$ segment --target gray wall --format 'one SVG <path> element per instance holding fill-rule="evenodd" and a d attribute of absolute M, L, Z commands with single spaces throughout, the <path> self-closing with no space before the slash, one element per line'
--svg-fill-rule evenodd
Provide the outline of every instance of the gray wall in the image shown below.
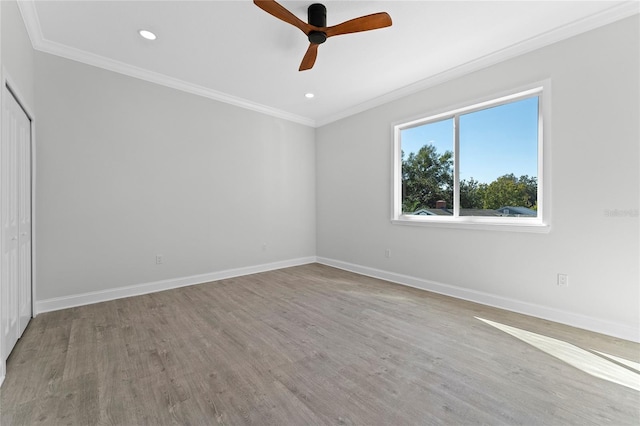
<path fill-rule="evenodd" d="M 34 52 L 19 10 L 15 1 L 0 1 L 1 13 L 1 42 L 2 66 L 11 83 L 13 83 L 13 89 L 17 91 L 22 103 L 33 112 L 35 108 L 34 69 Z"/>
<path fill-rule="evenodd" d="M 1 60 L 27 105 L 36 113 L 37 133 L 36 263 L 37 300 L 43 300 L 311 256 L 453 286 L 464 291 L 490 295 L 637 329 L 639 320 L 638 217 L 606 217 L 605 210 L 639 209 L 638 47 L 639 33 L 635 16 L 315 130 L 46 54 L 33 52 L 15 2 L 1 3 Z M 549 234 L 534 234 L 393 226 L 390 222 L 391 123 L 544 78 L 552 79 L 552 228 Z M 557 272 L 570 274 L 570 287 L 558 288 L 555 284 Z M 164 265 L 155 265 L 156 254 L 164 255 Z M 392 258 L 384 259 L 384 249 L 391 248 Z"/>
<path fill-rule="evenodd" d="M 41 300 L 282 261 L 315 255 L 315 152 L 314 129 L 39 52 L 36 57 L 37 144 L 37 298 Z M 164 265 L 155 265 L 156 254 L 164 256 Z"/>
<path fill-rule="evenodd" d="M 320 128 L 317 132 L 317 254 L 321 259 L 338 261 L 355 270 L 364 268 L 404 275 L 451 286 L 452 293 L 463 288 L 466 295 L 492 295 L 493 299 L 520 302 L 575 318 L 583 316 L 583 326 L 590 320 L 637 332 L 639 321 L 639 221 L 637 215 L 639 204 L 639 45 L 638 20 L 636 16 L 527 54 Z M 551 78 L 552 114 L 550 134 L 552 202 L 551 233 L 541 234 L 400 226 L 390 224 L 391 182 L 391 123 L 466 102 L 546 78 Z M 635 210 L 636 217 L 606 217 L 606 209 Z M 556 273 L 568 273 L 571 286 L 562 289 L 556 285 Z M 385 248 L 391 248 L 392 258 L 384 258 Z"/>

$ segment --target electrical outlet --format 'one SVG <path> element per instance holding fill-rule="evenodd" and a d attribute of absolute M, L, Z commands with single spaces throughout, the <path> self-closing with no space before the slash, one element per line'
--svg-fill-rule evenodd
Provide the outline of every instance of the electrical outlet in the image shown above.
<path fill-rule="evenodd" d="M 156 255 L 156 264 L 161 265 L 159 264 L 163 264 L 163 256 L 161 255 Z"/>
<path fill-rule="evenodd" d="M 391 256 L 391 251 L 388 247 L 385 251 L 385 258 L 390 258 Z"/>
<path fill-rule="evenodd" d="M 557 276 L 557 285 L 563 287 L 568 287 L 569 283 L 569 279 L 567 274 L 563 274 L 559 273 Z"/>

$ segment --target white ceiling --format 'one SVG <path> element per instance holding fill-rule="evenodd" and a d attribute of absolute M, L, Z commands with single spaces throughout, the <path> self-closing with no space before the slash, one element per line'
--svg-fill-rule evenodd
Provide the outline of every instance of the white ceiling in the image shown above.
<path fill-rule="evenodd" d="M 299 72 L 298 67 L 309 43 L 300 30 L 265 13 L 250 0 L 216 1 L 29 1 L 19 3 L 33 45 L 37 49 L 313 126 L 324 124 L 453 77 L 637 13 L 639 3 L 631 1 L 326 1 L 328 26 L 363 15 L 383 11 L 391 14 L 393 26 L 379 30 L 333 37 L 320 47 L 317 62 L 312 70 Z M 306 22 L 306 9 L 313 1 L 280 1 L 284 6 Z M 159 36 L 154 43 L 141 39 L 136 32 L 140 28 L 150 29 Z M 304 98 L 308 91 L 317 96 L 311 100 Z"/>

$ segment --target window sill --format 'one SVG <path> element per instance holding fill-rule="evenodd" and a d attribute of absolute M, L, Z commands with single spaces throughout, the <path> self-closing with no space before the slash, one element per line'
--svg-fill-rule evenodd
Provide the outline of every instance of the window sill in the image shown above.
<path fill-rule="evenodd" d="M 464 219 L 445 219 L 441 218 L 437 219 L 413 219 L 403 216 L 391 220 L 393 225 L 412 226 L 473 230 L 496 231 L 535 233 L 550 233 L 550 225 L 536 221 L 517 222 L 511 221 L 493 221 L 474 219 L 468 217 Z"/>

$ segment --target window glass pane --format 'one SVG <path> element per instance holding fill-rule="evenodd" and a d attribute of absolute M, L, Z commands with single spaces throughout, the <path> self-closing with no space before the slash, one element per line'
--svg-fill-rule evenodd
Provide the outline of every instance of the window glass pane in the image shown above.
<path fill-rule="evenodd" d="M 459 119 L 459 142 L 460 216 L 537 217 L 538 111 L 538 97 L 533 97 L 462 115 Z"/>
<path fill-rule="evenodd" d="M 400 138 L 402 153 L 402 213 L 409 215 L 438 215 L 453 216 L 453 118 L 401 130 Z"/>

